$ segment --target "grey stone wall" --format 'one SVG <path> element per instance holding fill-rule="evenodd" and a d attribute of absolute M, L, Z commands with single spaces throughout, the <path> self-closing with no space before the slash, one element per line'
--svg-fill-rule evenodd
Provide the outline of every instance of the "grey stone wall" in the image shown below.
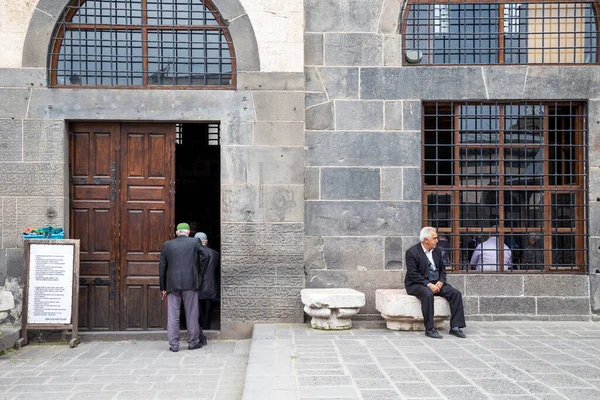
<path fill-rule="evenodd" d="M 0 90 L 2 94 L 0 107 L 0 282 L 14 299 L 14 307 L 0 318 L 0 323 L 16 323 L 20 321 L 21 313 L 21 289 L 24 272 L 23 242 L 22 233 L 25 228 L 47 226 L 64 227 L 68 220 L 68 189 L 66 182 L 68 176 L 66 134 L 64 121 L 59 119 L 27 118 L 26 111 L 31 99 L 32 88 L 41 84 L 35 71 L 20 71 L 11 75 L 11 70 L 5 70 L 0 73 Z"/>
<path fill-rule="evenodd" d="M 363 318 L 376 318 L 374 291 L 378 288 L 403 287 L 404 251 L 417 241 L 421 223 L 421 105 L 423 100 L 548 100 L 580 99 L 589 100 L 590 181 L 600 181 L 600 146 L 597 142 L 600 134 L 600 73 L 596 66 L 440 66 L 434 67 L 402 66 L 402 44 L 398 23 L 403 0 L 305 0 L 306 151 L 305 186 L 306 206 L 305 268 L 307 287 L 349 287 L 365 292 L 368 304 L 360 311 Z M 473 319 L 530 318 L 537 319 L 590 318 L 590 307 L 600 314 L 600 280 L 584 276 L 507 276 L 470 274 L 451 277 L 466 295 L 467 314 Z M 590 208 L 590 270 L 599 269 L 600 205 L 592 204 Z M 598 184 L 590 193 L 590 202 L 600 204 L 600 190 Z M 554 284 L 563 279 L 574 286 Z M 547 282 L 547 291 L 540 289 Z"/>
<path fill-rule="evenodd" d="M 221 121 L 221 174 L 222 266 L 223 297 L 221 337 L 226 338 L 249 337 L 254 322 L 277 321 L 302 322 L 299 293 L 304 284 L 303 264 L 304 194 L 304 112 L 304 79 L 301 73 L 240 72 L 237 91 L 209 91 L 48 89 L 45 85 L 45 74 L 36 69 L 0 70 L 0 176 L 1 226 L 0 273 L 17 282 L 12 291 L 21 291 L 24 266 L 21 233 L 25 227 L 47 225 L 68 227 L 68 155 L 67 122 L 78 120 L 188 122 Z"/>
<path fill-rule="evenodd" d="M 253 323 L 257 321 L 297 322 L 302 321 L 303 315 L 300 291 L 304 286 L 304 277 L 302 273 L 303 250 L 302 245 L 303 223 L 223 223 L 222 228 L 222 279 L 221 283 L 222 305 L 222 332 L 229 331 L 236 332 L 236 337 L 245 337 L 251 332 Z"/>
<path fill-rule="evenodd" d="M 506 320 L 590 320 L 590 303 L 589 278 L 585 275 L 497 275 L 483 274 L 451 274 L 448 279 L 451 284 L 462 291 L 465 307 L 465 313 L 468 319 L 473 320 L 493 321 Z"/>

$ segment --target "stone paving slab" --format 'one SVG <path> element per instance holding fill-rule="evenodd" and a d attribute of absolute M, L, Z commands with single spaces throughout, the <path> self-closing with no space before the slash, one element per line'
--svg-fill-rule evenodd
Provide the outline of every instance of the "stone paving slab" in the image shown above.
<path fill-rule="evenodd" d="M 251 340 L 231 341 L 209 340 L 207 346 L 190 352 L 184 342 L 178 354 L 170 352 L 166 341 L 147 341 L 127 340 L 115 342 L 83 342 L 76 348 L 70 349 L 67 344 L 30 344 L 17 351 L 10 351 L 0 357 L 0 400 L 25 399 L 61 400 L 68 399 L 178 399 L 239 400 L 242 396 L 243 386 Z"/>
<path fill-rule="evenodd" d="M 242 400 L 357 399 L 370 400 L 415 399 L 567 399 L 581 400 L 600 399 L 600 322 L 470 322 L 466 329 L 467 339 L 456 338 L 444 332 L 443 340 L 426 338 L 422 332 L 400 332 L 379 328 L 356 327 L 346 331 L 323 331 L 311 329 L 309 324 L 255 324 Z"/>

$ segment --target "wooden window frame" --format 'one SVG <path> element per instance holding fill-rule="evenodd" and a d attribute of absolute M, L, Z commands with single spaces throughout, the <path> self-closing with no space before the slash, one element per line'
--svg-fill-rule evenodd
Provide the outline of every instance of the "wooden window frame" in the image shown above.
<path fill-rule="evenodd" d="M 438 235 L 449 235 L 452 265 L 447 266 L 448 271 L 463 272 L 475 272 L 469 262 L 465 265 L 461 258 L 461 251 L 468 250 L 461 246 L 461 239 L 471 235 L 485 235 L 495 234 L 504 243 L 504 235 L 516 235 L 538 234 L 543 236 L 544 264 L 543 270 L 510 269 L 506 271 L 501 263 L 493 273 L 503 272 L 518 273 L 554 272 L 579 274 L 586 272 L 588 259 L 587 248 L 588 239 L 587 224 L 588 213 L 587 164 L 587 108 L 584 102 L 557 101 L 553 102 L 540 101 L 530 102 L 447 102 L 424 102 L 422 126 L 422 217 L 424 226 L 434 226 L 438 231 Z M 516 144 L 505 140 L 504 112 L 507 106 L 522 106 L 524 105 L 543 105 L 543 142 L 541 146 L 543 150 L 543 182 L 538 185 L 512 185 L 505 182 L 504 159 L 504 149 L 527 148 L 528 144 Z M 550 107 L 557 108 L 571 106 L 574 111 L 570 117 L 574 124 L 567 132 L 573 135 L 574 141 L 566 147 L 572 151 L 572 159 L 562 159 L 573 168 L 568 178 L 572 182 L 559 184 L 549 181 L 553 175 L 555 180 L 559 174 L 549 172 L 550 164 L 554 162 L 550 155 L 550 147 L 558 144 L 549 142 L 550 132 L 565 132 L 565 129 L 550 129 L 549 120 L 557 114 L 549 114 Z M 460 106 L 499 105 L 498 124 L 498 145 L 483 145 L 479 143 L 460 143 L 461 130 L 460 121 L 462 116 Z M 466 186 L 460 182 L 461 170 L 461 150 L 471 148 L 480 149 L 492 146 L 499 148 L 497 162 L 499 181 L 494 186 L 484 185 Z M 490 204 L 498 207 L 498 227 L 470 227 L 461 225 L 461 193 L 473 193 L 492 191 L 498 192 L 496 204 Z M 543 194 L 543 202 L 529 206 L 543 209 L 542 228 L 505 226 L 506 217 L 504 199 L 507 193 L 524 192 L 539 192 Z M 553 206 L 552 195 L 570 194 L 575 196 L 574 212 L 575 220 L 572 227 L 553 226 L 560 221 L 552 217 Z M 575 263 L 570 266 L 553 266 L 553 239 L 561 235 L 574 235 Z M 450 145 L 445 143 L 441 144 L 438 136 L 440 131 L 449 132 L 445 128 L 441 129 L 435 128 L 436 140 L 434 144 L 426 142 L 426 118 L 439 118 L 440 115 L 452 117 L 452 141 Z M 452 147 L 452 159 L 426 158 L 426 147 L 437 148 L 441 146 Z M 440 162 L 452 162 L 451 184 L 440 184 L 439 173 Z M 429 217 L 429 207 L 450 207 L 450 220 Z M 438 195 L 450 196 L 450 204 L 437 202 L 433 205 L 428 204 L 428 195 Z M 503 245 L 497 249 L 499 261 L 503 259 L 504 253 Z M 435 163 L 435 173 L 427 173 L 433 169 L 425 166 L 430 162 Z M 435 106 L 435 115 L 427 114 L 427 108 Z M 435 177 L 435 184 L 427 183 L 427 177 Z M 439 113 L 439 109 L 448 110 L 449 105 L 450 114 Z M 528 202 L 517 206 L 527 208 Z M 558 248 L 558 252 L 567 250 Z M 535 218 L 530 221 L 541 221 Z"/>
<path fill-rule="evenodd" d="M 402 22 L 400 32 L 402 36 L 402 49 L 407 50 L 414 50 L 409 48 L 407 44 L 407 26 L 409 26 L 411 6 L 425 4 L 437 4 L 444 5 L 461 4 L 465 5 L 480 4 L 499 4 L 498 17 L 498 47 L 497 51 L 498 63 L 458 63 L 444 62 L 440 63 L 430 62 L 409 62 L 404 55 L 402 58 L 402 64 L 406 66 L 430 66 L 453 65 L 504 65 L 508 66 L 531 65 L 594 65 L 600 63 L 600 3 L 596 1 L 570 0 L 458 0 L 407 0 L 402 16 Z M 517 4 L 566 4 L 570 3 L 581 4 L 590 4 L 593 14 L 592 18 L 595 22 L 595 61 L 586 63 L 564 62 L 525 62 L 505 63 L 505 39 L 506 35 L 504 31 L 504 5 L 512 3 Z M 433 27 L 433 19 L 429 19 L 429 27 Z M 431 28 L 426 36 L 432 36 Z M 525 51 L 529 48 L 525 46 Z M 574 49 L 575 47 L 567 49 Z"/>
<path fill-rule="evenodd" d="M 218 24 L 214 25 L 148 25 L 148 13 L 147 0 L 141 0 L 141 25 L 97 24 L 80 24 L 71 22 L 74 17 L 86 0 L 72 0 L 63 12 L 55 29 L 51 39 L 48 67 L 49 87 L 56 88 L 89 88 L 140 89 L 165 90 L 180 89 L 195 89 L 230 90 L 236 88 L 237 70 L 235 51 L 231 37 L 225 21 L 211 0 L 187 0 L 191 2 L 196 1 L 201 3 L 207 10 L 211 12 Z M 120 30 L 130 32 L 141 32 L 142 41 L 142 85 L 122 85 L 58 84 L 58 63 L 63 41 L 67 30 L 92 32 L 97 31 L 107 32 Z M 180 31 L 195 32 L 220 31 L 225 38 L 225 42 L 217 42 L 221 44 L 226 43 L 229 49 L 229 59 L 231 63 L 231 72 L 218 71 L 218 75 L 231 75 L 231 84 L 225 85 L 159 85 L 149 84 L 150 71 L 148 65 L 148 31 L 156 32 L 165 31 L 169 32 Z"/>

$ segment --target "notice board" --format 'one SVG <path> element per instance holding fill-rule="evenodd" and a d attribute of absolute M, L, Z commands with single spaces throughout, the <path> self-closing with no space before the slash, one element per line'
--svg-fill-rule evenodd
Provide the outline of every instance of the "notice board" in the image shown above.
<path fill-rule="evenodd" d="M 78 239 L 53 240 L 49 239 L 33 239 L 25 241 L 25 284 L 24 288 L 21 337 L 18 346 L 27 344 L 27 329 L 46 330 L 58 330 L 71 331 L 70 347 L 74 347 L 80 342 L 77 336 L 78 316 L 79 262 L 79 251 L 80 245 Z"/>

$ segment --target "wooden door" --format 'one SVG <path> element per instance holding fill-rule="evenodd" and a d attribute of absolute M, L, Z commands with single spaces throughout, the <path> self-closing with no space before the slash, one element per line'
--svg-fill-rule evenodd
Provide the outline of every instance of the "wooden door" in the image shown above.
<path fill-rule="evenodd" d="M 173 237 L 174 174 L 175 126 L 164 124 L 128 124 L 122 126 L 121 137 L 121 185 L 120 206 L 122 235 L 120 243 L 121 311 L 121 330 L 139 330 L 162 329 L 166 328 L 166 314 L 165 301 L 161 301 L 158 274 L 158 264 L 162 243 Z"/>
<path fill-rule="evenodd" d="M 81 329 L 100 330 L 142 330 L 166 328 L 166 304 L 160 297 L 158 274 L 158 262 L 162 243 L 173 237 L 174 199 L 174 154 L 175 126 L 166 124 L 75 123 L 70 126 L 70 237 L 81 239 L 79 320 Z"/>
<path fill-rule="evenodd" d="M 80 278 L 79 301 L 79 324 L 81 328 L 93 330 L 119 330 L 118 321 L 117 271 L 118 249 L 118 210 L 116 206 L 117 186 L 116 172 L 118 168 L 117 149 L 118 127 L 113 124 L 102 123 L 71 124 L 69 149 L 70 153 L 70 237 L 80 239 Z"/>

